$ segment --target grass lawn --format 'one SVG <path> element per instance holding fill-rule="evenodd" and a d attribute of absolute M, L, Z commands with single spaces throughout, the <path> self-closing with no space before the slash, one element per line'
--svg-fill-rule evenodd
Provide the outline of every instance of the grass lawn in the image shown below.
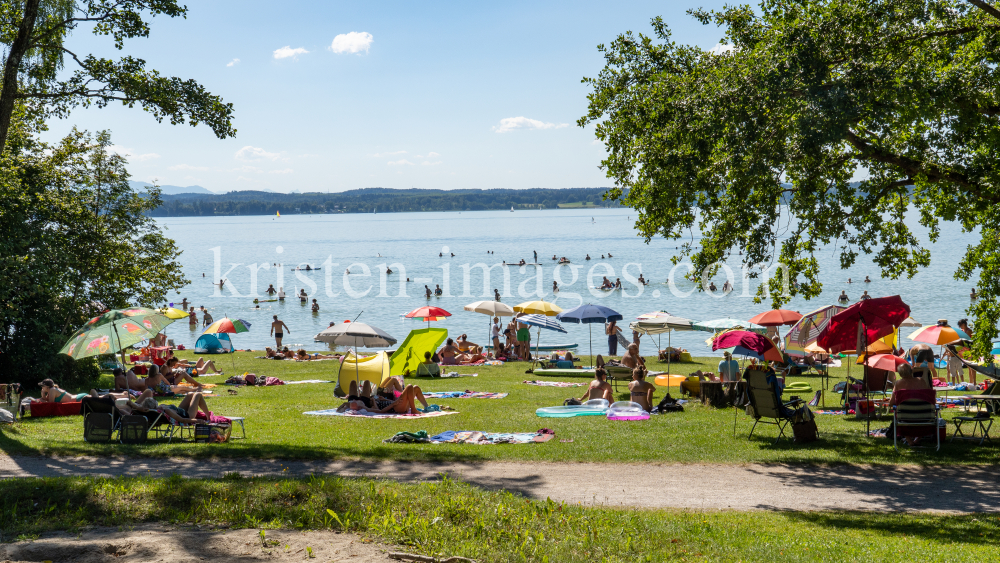
<path fill-rule="evenodd" d="M 212 480 L 140 477 L 108 479 L 77 478 L 15 479 L 0 482 L 0 540 L 31 539 L 48 530 L 76 530 L 91 525 L 127 527 L 138 523 L 160 521 L 222 529 L 230 527 L 262 529 L 262 544 L 267 541 L 266 528 L 346 530 L 404 547 L 405 551 L 437 556 L 465 556 L 480 561 L 590 561 L 623 562 L 678 560 L 767 561 L 991 561 L 1000 556 L 1000 517 L 994 515 L 881 514 L 845 512 L 718 512 L 585 508 L 544 501 L 531 501 L 507 492 L 484 491 L 451 480 L 430 484 L 402 484 L 390 481 L 320 477 L 294 479 L 229 477 Z"/>
<path fill-rule="evenodd" d="M 560 405 L 567 397 L 582 395 L 584 388 L 554 388 L 525 385 L 522 380 L 543 378 L 523 373 L 529 364 L 517 362 L 500 367 L 457 367 L 460 373 L 478 373 L 478 377 L 450 379 L 407 379 L 428 391 L 456 391 L 467 390 L 510 393 L 505 399 L 430 400 L 454 407 L 461 414 L 414 420 L 380 420 L 353 418 L 305 416 L 302 412 L 335 407 L 342 403 L 333 396 L 334 384 L 313 384 L 272 387 L 239 388 L 237 396 L 230 396 L 221 385 L 216 396 L 208 398 L 210 408 L 217 414 L 246 417 L 247 440 L 235 440 L 225 445 L 151 443 L 143 446 L 84 443 L 80 417 L 30 419 L 0 430 L 0 449 L 12 455 L 67 454 L 281 458 L 363 458 L 367 459 L 472 461 L 489 460 L 625 462 L 790 463 L 849 463 L 991 464 L 996 462 L 997 447 L 960 442 L 944 444 L 940 452 L 895 452 L 890 440 L 866 438 L 864 422 L 851 416 L 817 415 L 821 440 L 802 446 L 784 440 L 773 446 L 774 426 L 759 426 L 752 440 L 746 439 L 752 422 L 743 412 L 737 413 L 734 438 L 734 409 L 718 410 L 689 402 L 684 413 L 655 416 L 645 422 L 610 422 L 599 416 L 563 419 L 539 418 L 534 414 L 537 407 Z M 454 444 L 382 444 L 382 440 L 399 431 L 479 430 L 493 432 L 531 432 L 543 427 L 555 429 L 557 438 L 544 444 L 477 446 Z M 336 379 L 338 362 L 282 362 L 253 359 L 258 353 L 242 352 L 214 358 L 227 375 L 246 371 L 286 379 Z M 688 373 L 698 369 L 714 372 L 717 359 L 703 358 L 695 363 L 674 364 L 673 373 Z M 846 368 L 833 371 L 831 381 L 843 380 Z M 798 378 L 819 388 L 819 377 Z M 618 397 L 627 400 L 628 390 L 620 383 Z M 587 382 L 586 378 L 553 378 L 557 380 Z M 204 378 L 208 382 L 221 383 L 226 377 Z M 960 409 L 947 409 L 946 419 L 956 415 Z M 873 428 L 887 426 L 888 421 L 873 421 Z M 665 365 L 652 363 L 651 370 L 665 369 Z M 827 396 L 828 407 L 837 399 Z M 573 443 L 558 442 L 572 437 Z"/>

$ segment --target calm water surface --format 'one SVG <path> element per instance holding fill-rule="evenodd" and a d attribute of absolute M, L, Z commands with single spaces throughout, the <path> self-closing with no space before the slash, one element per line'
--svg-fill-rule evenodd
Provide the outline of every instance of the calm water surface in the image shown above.
<path fill-rule="evenodd" d="M 204 218 L 169 218 L 158 220 L 181 248 L 184 271 L 192 283 L 168 298 L 177 305 L 185 297 L 196 307 L 205 306 L 217 320 L 226 315 L 253 323 L 251 332 L 232 336 L 236 347 L 259 349 L 274 343 L 268 332 L 274 313 L 291 328 L 283 343 L 312 350 L 325 349 L 312 337 L 332 322 L 355 318 L 381 328 L 402 341 L 409 330 L 427 325 L 400 315 L 428 303 L 449 310 L 454 316 L 431 325 L 447 328 L 452 337 L 467 332 L 471 340 L 481 343 L 486 340 L 488 316 L 463 311 L 465 304 L 493 297 L 493 288 L 499 288 L 507 305 L 541 298 L 568 309 L 582 302 L 599 302 L 623 314 L 627 322 L 644 313 L 660 310 L 699 321 L 726 317 L 746 319 L 770 307 L 752 303 L 757 283 L 748 279 L 745 290 L 738 255 L 730 259 L 736 291 L 722 297 L 698 292 L 679 298 L 667 283 L 678 243 L 659 238 L 646 245 L 633 228 L 636 212 L 626 209 L 487 212 L 256 216 Z M 957 283 L 953 277 L 956 262 L 973 238 L 946 224 L 939 242 L 931 247 L 933 264 L 910 280 L 881 280 L 876 266 L 863 257 L 853 269 L 842 271 L 832 246 L 820 253 L 825 293 L 809 302 L 797 297 L 786 307 L 804 313 L 832 303 L 843 289 L 854 302 L 865 289 L 873 296 L 900 294 L 912 308 L 914 318 L 925 324 L 944 317 L 953 323 L 966 315 L 972 283 Z M 565 324 L 568 334 L 543 331 L 542 344 L 579 342 L 581 353 L 587 351 L 589 325 Z M 704 332 L 674 333 L 672 342 L 699 355 L 711 355 Z M 202 331 L 181 320 L 168 327 L 167 336 L 190 347 Z M 592 295 L 588 289 L 604 277 L 621 278 L 626 290 Z M 283 286 L 289 298 L 283 302 L 264 302 L 256 310 L 253 298 L 265 299 L 267 285 Z M 685 294 L 696 285 L 683 279 L 686 267 L 676 269 L 674 290 Z M 542 268 L 501 268 L 500 262 L 534 261 L 535 250 Z M 321 305 L 317 314 L 293 295 L 303 289 Z M 608 352 L 601 325 L 595 325 L 594 352 Z M 424 298 L 424 285 L 445 287 L 445 297 Z M 641 290 L 630 281 L 640 273 L 652 283 Z M 291 271 L 304 262 L 323 269 L 311 272 Z M 571 265 L 557 268 L 552 255 L 569 257 Z M 561 292 L 552 295 L 552 279 L 559 274 Z M 493 267 L 486 287 L 481 263 Z M 212 283 L 225 276 L 226 287 L 220 293 Z M 382 265 L 389 265 L 396 273 L 385 277 Z M 720 289 L 725 278 L 724 272 L 715 278 Z M 652 346 L 643 345 L 642 353 L 653 354 Z M 873 283 L 857 283 L 868 275 Z M 256 273 L 256 296 L 251 284 Z M 407 277 L 417 282 L 399 283 Z"/>

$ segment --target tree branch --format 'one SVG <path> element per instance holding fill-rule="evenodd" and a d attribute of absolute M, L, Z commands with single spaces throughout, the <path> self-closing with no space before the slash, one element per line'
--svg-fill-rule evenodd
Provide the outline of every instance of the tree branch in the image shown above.
<path fill-rule="evenodd" d="M 968 0 L 969 2 L 995 18 L 1000 20 L 1000 10 L 995 8 L 991 5 L 982 0 Z"/>
<path fill-rule="evenodd" d="M 847 130 L 846 135 L 847 139 L 863 156 L 882 163 L 889 164 L 899 167 L 911 177 L 921 175 L 934 182 L 948 182 L 958 185 L 968 192 L 983 200 L 1000 203 L 1000 195 L 987 194 L 981 191 L 978 186 L 971 181 L 963 174 L 946 170 L 934 164 L 923 162 L 893 153 L 877 147 L 850 130 Z"/>

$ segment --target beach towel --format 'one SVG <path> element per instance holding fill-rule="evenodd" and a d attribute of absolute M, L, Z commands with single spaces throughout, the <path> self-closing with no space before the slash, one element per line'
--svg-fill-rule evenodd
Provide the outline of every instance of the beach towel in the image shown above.
<path fill-rule="evenodd" d="M 547 441 L 555 435 L 551 432 L 545 433 L 538 432 L 524 433 L 491 433 L 479 431 L 446 431 L 430 437 L 426 440 L 431 443 L 456 443 L 482 445 L 503 444 L 522 444 Z"/>
<path fill-rule="evenodd" d="M 289 381 L 285 381 L 285 385 L 306 384 L 330 383 L 333 381 L 325 380 L 321 380 L 311 379 L 309 380 Z"/>
<path fill-rule="evenodd" d="M 574 383 L 568 382 L 548 381 L 526 380 L 522 382 L 526 384 L 538 386 L 553 387 L 558 387 L 563 388 L 584 386 L 584 383 Z"/>
<path fill-rule="evenodd" d="M 812 414 L 823 414 L 842 415 L 847 414 L 846 411 L 840 410 L 814 410 Z"/>
<path fill-rule="evenodd" d="M 424 398 L 467 399 L 478 398 L 483 399 L 501 399 L 506 397 L 509 393 L 477 392 L 473 392 L 468 390 L 466 391 L 439 392 L 423 392 Z"/>
<path fill-rule="evenodd" d="M 443 378 L 471 377 L 478 377 L 478 373 L 468 374 L 460 374 L 456 372 L 450 372 L 446 373 L 442 373 L 440 377 Z"/>
<path fill-rule="evenodd" d="M 397 414 L 393 413 L 377 414 L 366 411 L 349 411 L 339 412 L 335 409 L 327 409 L 325 410 L 304 412 L 303 414 L 321 416 L 337 416 L 367 418 L 375 418 L 410 419 L 431 417 L 458 414 L 458 411 L 434 411 L 425 413 L 411 414 Z"/>

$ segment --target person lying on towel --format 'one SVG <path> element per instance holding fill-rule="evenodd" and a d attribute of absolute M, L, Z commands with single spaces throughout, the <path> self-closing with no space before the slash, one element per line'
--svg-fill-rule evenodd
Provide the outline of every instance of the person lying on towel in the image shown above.
<path fill-rule="evenodd" d="M 371 383 L 366 380 L 359 391 L 355 382 L 351 382 L 350 393 L 345 404 L 338 408 L 339 413 L 347 410 L 358 411 L 363 411 L 375 414 L 389 413 L 404 414 L 415 414 L 417 410 L 414 401 L 419 401 L 425 409 L 429 406 L 419 386 L 407 385 L 402 389 L 397 391 L 399 383 L 397 378 L 390 378 L 391 384 L 387 381 L 386 388 L 392 387 L 391 392 L 396 398 L 389 398 L 383 391 L 373 396 Z"/>
<path fill-rule="evenodd" d="M 88 393 L 75 394 L 71 394 L 57 386 L 52 379 L 46 378 L 37 384 L 42 388 L 41 393 L 41 402 L 47 402 L 58 403 L 74 401 L 78 401 L 84 397 L 88 396 Z"/>

